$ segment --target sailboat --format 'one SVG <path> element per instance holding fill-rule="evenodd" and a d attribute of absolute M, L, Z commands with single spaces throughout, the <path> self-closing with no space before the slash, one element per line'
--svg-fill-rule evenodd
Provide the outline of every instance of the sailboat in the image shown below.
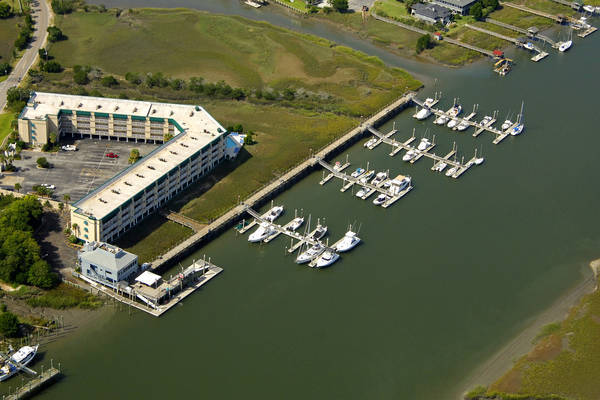
<path fill-rule="evenodd" d="M 568 50 L 572 45 L 573 44 L 572 37 L 572 33 L 573 31 L 571 29 L 570 33 L 569 40 L 562 42 L 558 42 L 558 49 L 560 52 L 564 52 Z"/>
<path fill-rule="evenodd" d="M 517 125 L 513 128 L 511 129 L 510 134 L 514 136 L 521 134 L 524 128 L 524 125 L 522 120 L 523 118 L 523 112 L 524 102 L 522 102 L 521 110 L 518 116 L 517 117 Z"/>

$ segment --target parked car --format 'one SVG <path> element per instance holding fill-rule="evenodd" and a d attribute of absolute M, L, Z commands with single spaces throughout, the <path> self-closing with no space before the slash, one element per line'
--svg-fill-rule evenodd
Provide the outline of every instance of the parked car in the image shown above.
<path fill-rule="evenodd" d="M 117 158 L 119 157 L 118 154 L 111 152 L 110 152 L 106 154 L 106 157 L 113 158 Z"/>
<path fill-rule="evenodd" d="M 74 145 L 65 145 L 61 147 L 62 150 L 67 151 L 77 151 L 77 147 Z"/>
<path fill-rule="evenodd" d="M 43 183 L 42 182 L 41 186 L 51 190 L 55 190 L 56 189 L 55 185 Z"/>

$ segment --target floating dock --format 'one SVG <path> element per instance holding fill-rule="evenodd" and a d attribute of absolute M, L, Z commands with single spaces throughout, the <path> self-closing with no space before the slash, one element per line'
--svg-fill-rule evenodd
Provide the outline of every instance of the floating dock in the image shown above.
<path fill-rule="evenodd" d="M 257 224 L 257 220 L 255 219 L 247 224 L 245 220 L 242 221 L 241 226 L 237 229 L 239 233 L 243 234 L 244 233 L 251 229 Z M 273 207 L 274 207 L 272 202 L 271 208 L 265 213 L 260 217 L 263 218 L 263 219 L 267 217 Z M 276 220 L 279 216 L 275 218 Z"/>
<path fill-rule="evenodd" d="M 543 59 L 549 55 L 549 53 L 543 51 L 541 52 L 540 52 L 531 58 L 532 61 L 537 62 Z"/>
<path fill-rule="evenodd" d="M 348 157 L 346 157 L 346 161 L 343 165 L 342 163 L 338 168 L 334 168 L 339 172 L 341 172 L 343 171 L 351 165 L 348 161 Z M 322 180 L 318 183 L 321 185 L 323 185 L 325 184 L 334 177 L 334 174 L 331 173 L 326 176 L 324 176 Z"/>
<path fill-rule="evenodd" d="M 53 382 L 58 378 L 61 373 L 59 369 L 51 367 L 29 381 L 19 388 L 16 389 L 15 393 L 3 396 L 3 400 L 16 400 L 23 399 L 31 397 L 40 390 L 44 387 Z"/>
<path fill-rule="evenodd" d="M 589 35 L 597 31 L 597 28 L 592 26 L 583 31 L 583 32 L 578 33 L 577 36 L 584 38 Z"/>
<path fill-rule="evenodd" d="M 377 139 L 372 145 L 366 146 L 369 150 L 372 150 L 380 144 L 382 143 L 382 140 L 378 138 Z M 386 133 L 386 137 L 390 137 L 394 135 L 397 131 L 396 129 L 392 129 L 387 135 Z"/>

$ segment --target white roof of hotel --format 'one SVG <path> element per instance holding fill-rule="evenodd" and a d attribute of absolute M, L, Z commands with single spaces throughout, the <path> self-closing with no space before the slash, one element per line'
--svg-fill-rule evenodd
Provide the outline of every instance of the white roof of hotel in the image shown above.
<path fill-rule="evenodd" d="M 201 107 L 193 105 L 183 105 L 91 97 L 35 92 L 28 102 L 35 105 L 24 108 L 21 118 L 34 119 L 43 119 L 47 114 L 56 115 L 60 109 L 124 114 L 129 115 L 150 116 L 160 118 L 172 118 L 186 131 L 180 134 L 176 128 L 175 137 L 124 171 L 117 175 L 94 191 L 73 205 L 83 214 L 100 220 L 117 208 L 221 135 L 225 135 L 225 129 L 207 112 Z M 129 156 L 123 153 L 123 157 Z"/>
<path fill-rule="evenodd" d="M 206 130 L 215 134 L 218 127 L 224 130 L 202 107 L 194 105 L 164 103 L 108 98 L 83 96 L 40 92 L 33 92 L 20 117 L 24 119 L 45 119 L 47 115 L 57 115 L 60 109 L 65 110 L 119 114 L 143 117 L 170 118 L 177 122 L 185 130 L 189 129 L 202 132 Z"/>

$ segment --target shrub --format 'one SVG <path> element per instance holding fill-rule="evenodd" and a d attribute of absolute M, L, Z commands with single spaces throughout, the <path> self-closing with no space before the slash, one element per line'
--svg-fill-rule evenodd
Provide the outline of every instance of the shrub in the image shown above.
<path fill-rule="evenodd" d="M 51 166 L 45 157 L 39 157 L 36 161 L 37 166 L 41 168 L 48 168 Z"/>
<path fill-rule="evenodd" d="M 3 312 L 0 316 L 0 333 L 6 337 L 15 337 L 18 332 L 18 327 L 19 323 L 17 317 L 13 314 L 9 312 Z"/>
<path fill-rule="evenodd" d="M 138 161 L 141 157 L 138 149 L 132 149 L 130 153 L 129 160 L 128 159 L 129 164 L 133 164 Z"/>
<path fill-rule="evenodd" d="M 334 9 L 335 9 L 340 12 L 343 12 L 348 10 L 348 0 L 333 0 L 331 3 Z"/>
<path fill-rule="evenodd" d="M 109 76 L 106 76 L 101 79 L 101 84 L 106 87 L 113 87 L 118 85 L 119 83 L 117 79 L 113 76 L 111 75 L 107 75 Z"/>
<path fill-rule="evenodd" d="M 417 40 L 416 47 L 416 53 L 420 53 L 424 50 L 433 47 L 433 43 L 429 34 L 424 34 Z"/>
<path fill-rule="evenodd" d="M 57 14 L 68 14 L 74 11 L 75 9 L 74 1 L 72 0 L 52 0 L 51 5 L 53 12 Z"/>
<path fill-rule="evenodd" d="M 58 73 L 62 71 L 62 67 L 58 62 L 54 61 L 49 61 L 47 62 L 42 64 L 40 69 L 45 72 L 54 73 Z"/>
<path fill-rule="evenodd" d="M 8 18 L 12 16 L 12 11 L 11 6 L 5 3 L 0 3 L 0 19 L 3 19 Z"/>
<path fill-rule="evenodd" d="M 66 37 L 58 27 L 54 26 L 50 26 L 47 28 L 48 36 L 48 40 L 51 42 L 55 42 L 59 41 L 67 39 L 66 38 Z"/>
<path fill-rule="evenodd" d="M 85 85 L 90 82 L 86 71 L 82 69 L 78 69 L 80 70 L 75 71 L 73 77 L 74 82 L 80 85 Z"/>
<path fill-rule="evenodd" d="M 2 62 L 4 63 L 0 63 L 0 76 L 8 75 L 11 72 L 12 68 L 7 62 Z"/>

